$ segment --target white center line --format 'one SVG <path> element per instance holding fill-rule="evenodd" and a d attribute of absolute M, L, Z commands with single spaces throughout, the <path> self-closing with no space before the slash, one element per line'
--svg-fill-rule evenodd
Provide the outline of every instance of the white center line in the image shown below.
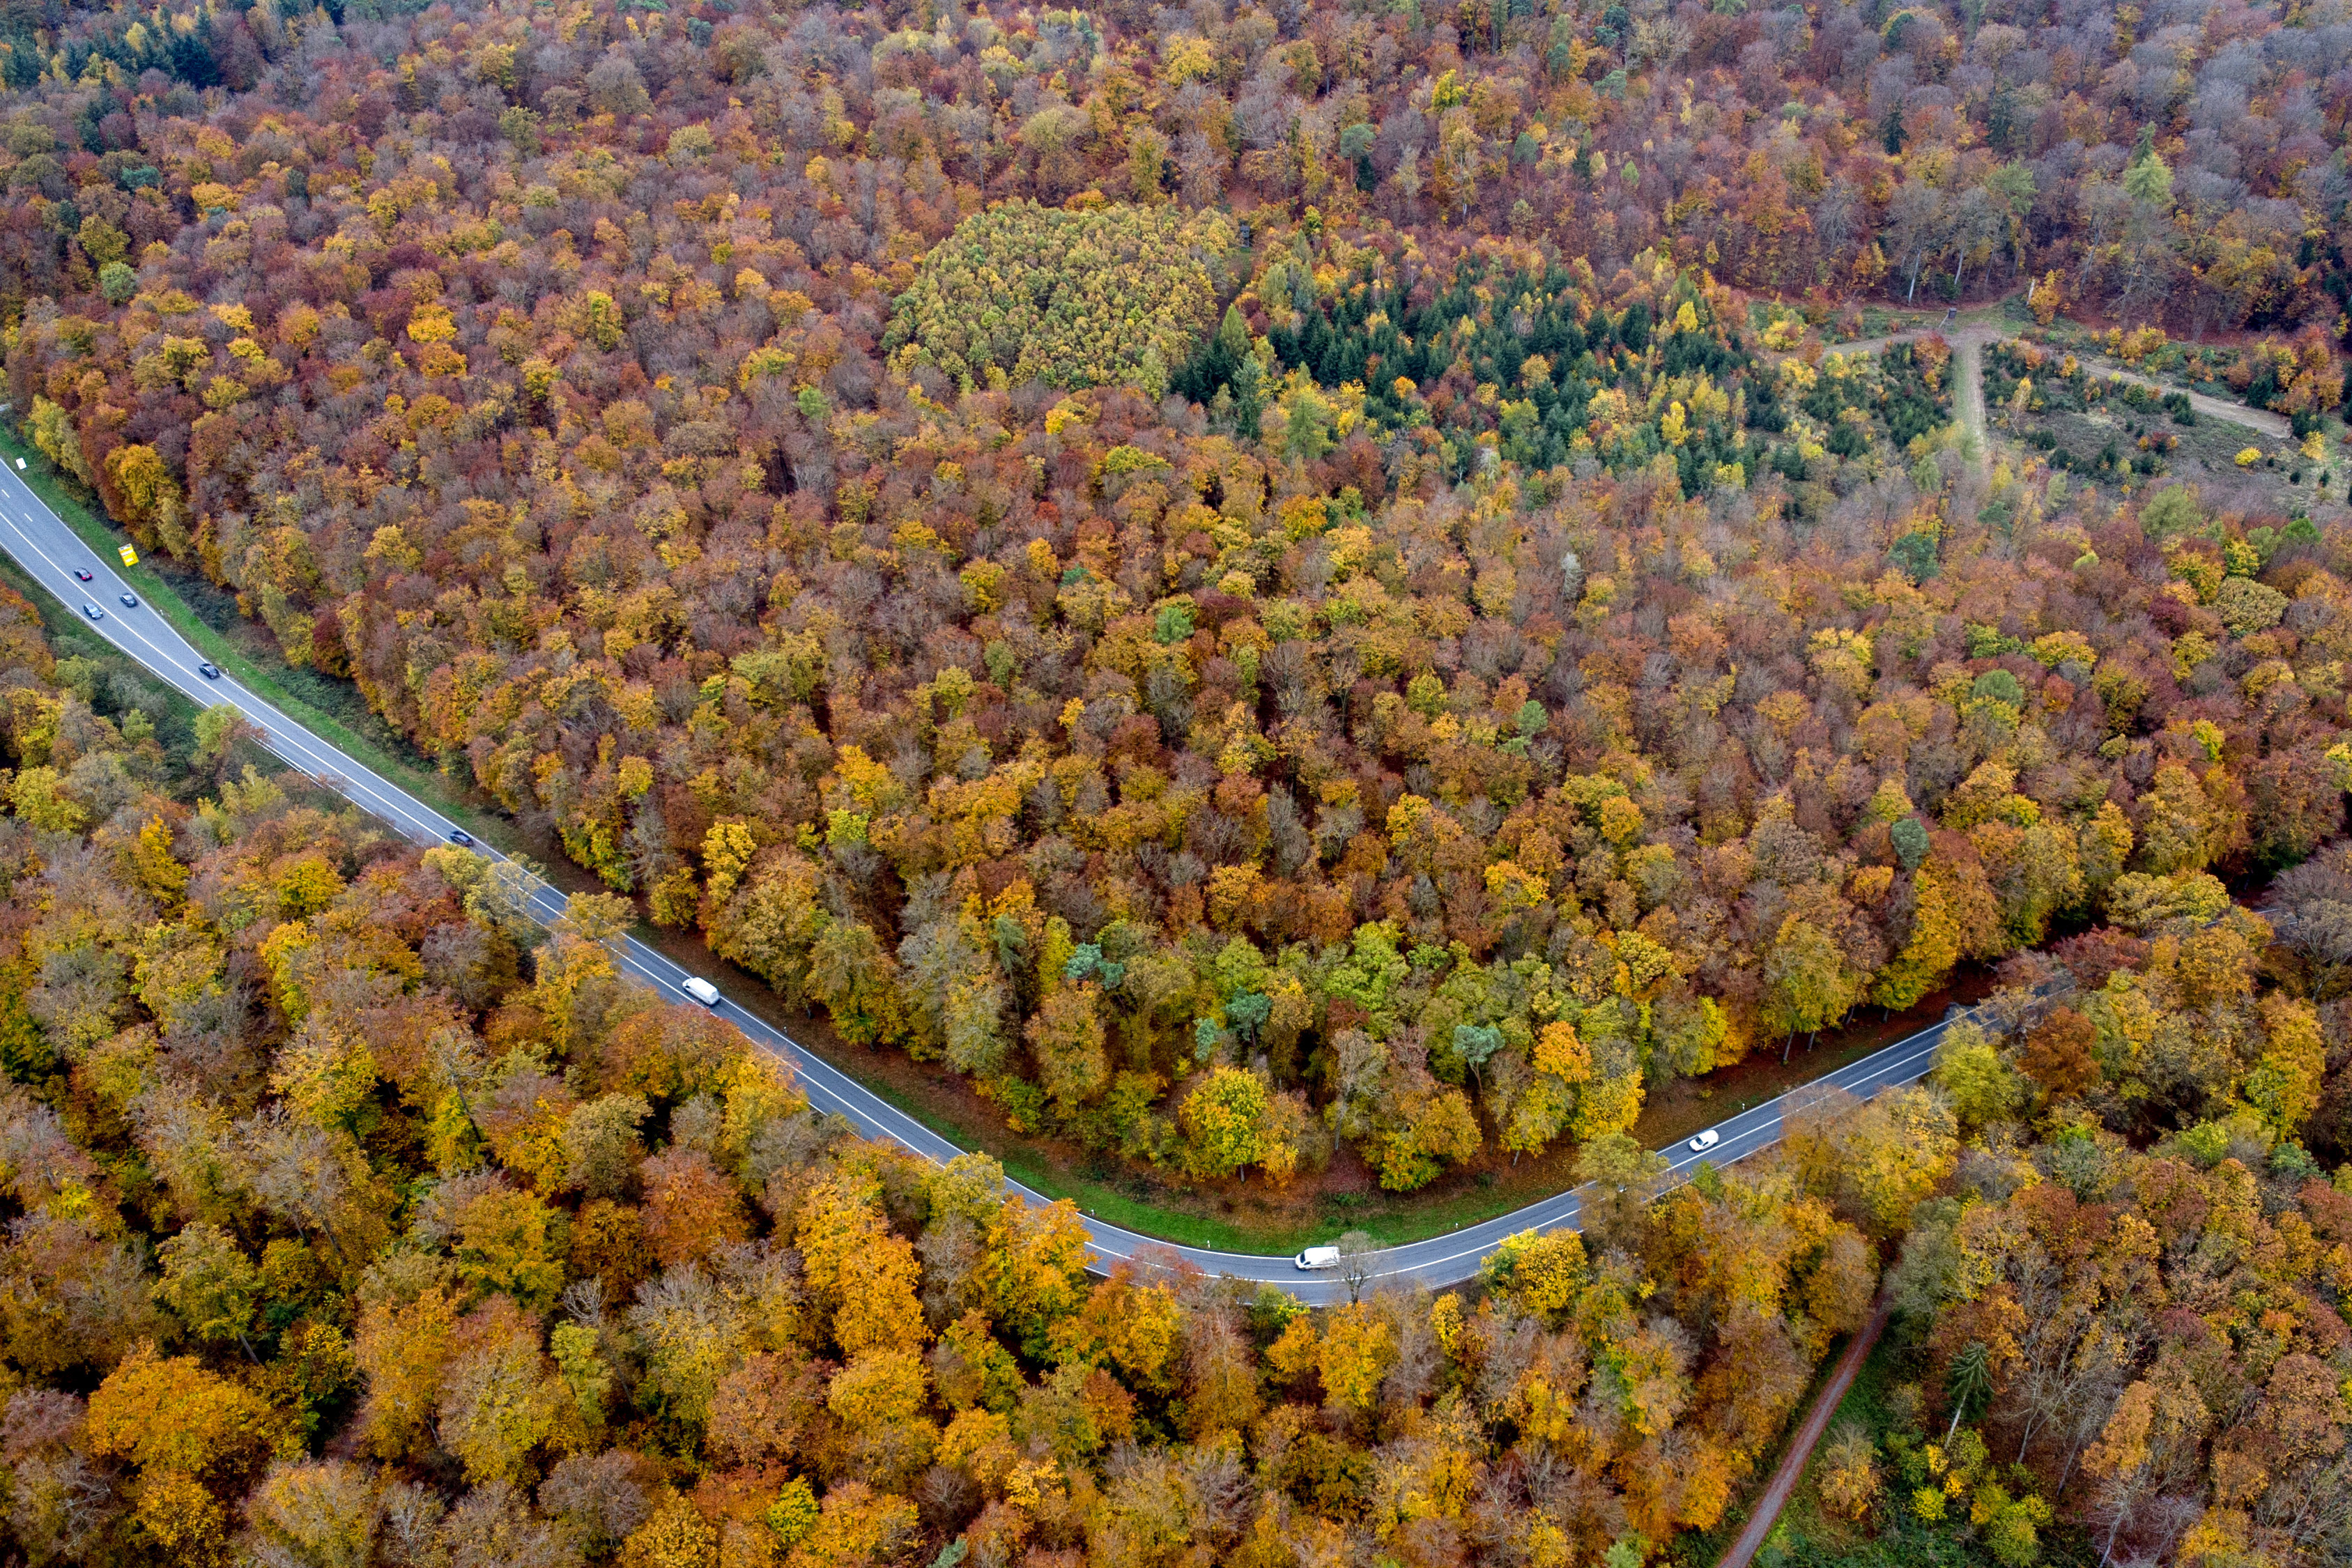
<path fill-rule="evenodd" d="M 92 624 L 101 636 L 200 705 L 231 704 L 259 730 L 269 751 L 322 780 L 400 829 L 438 843 L 457 826 L 289 719 L 229 677 L 206 681 L 194 668 L 204 658 L 145 602 Z M 1869 1088 L 1909 1082 L 1924 1074 L 1945 1028 L 1939 1023 L 1717 1125 L 1724 1142 L 1700 1155 L 1678 1145 L 1667 1154 L 1669 1177 L 1705 1163 L 1730 1165 L 1776 1143 L 1792 1100 L 1820 1088 Z M 935 1164 L 955 1156 L 954 1145 L 740 1005 L 723 999 L 718 1010 L 751 1038 L 793 1065 L 814 1108 L 847 1117 L 868 1135 L 891 1139 Z M 1435 1286 L 1456 1282 L 1476 1272 L 1463 1260 L 1482 1258 L 1509 1235 L 1575 1223 L 1582 1200 L 1571 1190 L 1460 1232 L 1388 1248 L 1369 1279 L 1409 1279 Z M 1309 1300 L 1338 1300 L 1342 1285 L 1332 1278 L 1298 1278 L 1291 1258 L 1177 1246 L 1087 1217 L 1091 1265 L 1098 1269 L 1148 1252 L 1170 1252 L 1194 1267 L 1284 1285 Z M 21 491 L 31 514 L 7 513 L 5 548 L 31 571 L 27 552 L 48 567 L 62 599 L 92 602 L 129 591 L 96 551 L 92 584 L 81 584 L 43 547 L 35 531 L 48 525 L 86 549 L 16 474 L 2 468 L 9 493 Z M 625 935 L 616 945 L 622 969 L 673 992 L 691 971 Z M 546 921 L 561 918 L 567 900 L 559 889 L 533 877 L 522 891 L 526 910 Z M 1034 1203 L 1045 1201 L 1018 1183 L 1007 1186 Z M 495 862 L 509 858 L 485 844 L 476 850 Z"/>

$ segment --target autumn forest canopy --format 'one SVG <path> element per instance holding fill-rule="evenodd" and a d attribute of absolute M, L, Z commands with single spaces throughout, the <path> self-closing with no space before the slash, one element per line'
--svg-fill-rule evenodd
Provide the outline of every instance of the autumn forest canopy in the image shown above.
<path fill-rule="evenodd" d="M 2340 499 L 2352 257 L 2352 12 L 2338 5 L 1273 0 L 1097 9 L 660 0 L 95 7 L 0 6 L 0 303 L 12 426 L 94 511 L 247 616 L 286 664 L 344 681 L 416 751 L 602 881 L 551 933 L 473 857 L 412 850 L 247 759 L 217 719 L 166 746 L 159 705 L 5 609 L 0 985 L 0 1397 L 9 1548 L 32 1562 L 690 1563 L 1643 1563 L 1717 1526 L 1889 1267 L 1903 1396 L 1838 1447 L 1819 1506 L 1865 1551 L 2253 1564 L 2344 1561 L 2351 1227 L 2338 1175 L 2352 1160 L 2352 531 Z M 977 1157 L 938 1173 L 827 1124 L 730 1029 L 622 985 L 602 942 L 638 915 L 707 942 L 849 1047 L 946 1064 L 1012 1131 L 1113 1166 L 1232 1193 L 1349 1175 L 1402 1194 L 1553 1150 L 1630 1195 L 1574 1235 L 1516 1243 L 1467 1290 L 1306 1314 L 1286 1296 L 1156 1269 L 1090 1280 L 1069 1210 L 1025 1211 Z M 1817 1114 L 1773 1161 L 1658 1195 L 1631 1132 L 1662 1089 L 1935 995 L 1964 974 L 1997 989 L 1927 1088 Z M 2272 437 L 2201 489 L 2165 475 L 2189 394 L 2098 382 L 2090 344 L 2139 367 L 2171 340 Z M 2109 449 L 2076 460 L 1986 407 L 2083 418 Z"/>

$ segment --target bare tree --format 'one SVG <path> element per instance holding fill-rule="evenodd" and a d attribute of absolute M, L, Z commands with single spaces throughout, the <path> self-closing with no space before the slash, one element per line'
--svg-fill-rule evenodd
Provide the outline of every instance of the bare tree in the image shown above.
<path fill-rule="evenodd" d="M 1360 1301 L 1363 1288 L 1373 1273 L 1373 1261 L 1382 1248 L 1368 1233 L 1356 1229 L 1341 1235 L 1336 1245 L 1339 1255 L 1339 1272 L 1349 1289 L 1350 1304 Z"/>
<path fill-rule="evenodd" d="M 1888 212 L 1887 233 L 1898 264 L 1906 276 L 1906 304 L 1915 294 L 1919 275 L 1929 260 L 1943 250 L 1947 233 L 1946 199 L 1942 192 L 1921 183 L 1906 183 L 1899 188 Z"/>

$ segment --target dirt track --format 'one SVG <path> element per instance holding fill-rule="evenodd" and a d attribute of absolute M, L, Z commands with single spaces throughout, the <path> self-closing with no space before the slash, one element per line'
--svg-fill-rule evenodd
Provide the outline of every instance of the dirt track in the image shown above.
<path fill-rule="evenodd" d="M 2189 390 L 2184 394 L 2198 413 L 2224 422 L 2236 424 L 2281 441 L 2292 439 L 2291 421 L 2278 415 Z M 2185 391 L 2102 362 L 2093 368 L 2095 374 L 2142 385 L 2164 393 Z"/>
<path fill-rule="evenodd" d="M 1991 447 L 1981 384 L 1981 352 L 1984 344 L 2005 335 L 2000 323 L 1991 317 L 1997 306 L 1984 307 L 1963 316 L 1948 329 L 1936 321 L 1881 337 L 1830 345 L 1829 352 L 1843 354 L 1876 353 L 1894 344 L 1911 342 L 1939 331 L 1953 349 L 1952 369 L 1958 417 L 1974 444 L 1976 470 L 1979 484 L 1990 482 Z"/>
<path fill-rule="evenodd" d="M 1934 322 L 1877 338 L 1830 345 L 1831 352 L 1843 353 L 1874 353 L 1941 331 L 1953 348 L 1959 416 L 1966 430 L 1977 441 L 1980 466 L 1989 464 L 1990 448 L 1981 383 L 1981 350 L 1986 343 L 2016 335 L 2015 327 L 1998 319 L 1999 303 L 1965 313 L 1948 330 Z M 2082 355 L 2093 374 L 2138 384 L 2162 393 L 2183 392 L 2199 414 L 2250 429 L 2274 440 L 2286 441 L 2293 436 L 2289 420 L 2276 414 L 2168 384 L 2121 368 L 2095 356 Z"/>
<path fill-rule="evenodd" d="M 1718 1563 L 1718 1568 L 1745 1568 L 1764 1542 L 1801 1478 L 1830 1420 L 1886 1325 L 1891 1312 L 1891 1299 L 1883 1293 L 1867 1323 L 1856 1333 L 1842 1357 L 1828 1384 L 1819 1393 L 1743 1531 Z"/>

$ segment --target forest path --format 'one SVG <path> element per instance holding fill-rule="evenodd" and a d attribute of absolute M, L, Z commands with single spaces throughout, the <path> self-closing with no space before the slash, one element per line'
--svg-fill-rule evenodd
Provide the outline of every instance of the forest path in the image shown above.
<path fill-rule="evenodd" d="M 1958 415 L 1979 447 L 1979 474 L 1990 470 L 1990 444 L 1981 385 L 1981 351 L 1985 344 L 2013 334 L 2015 326 L 2000 316 L 2001 301 L 1964 313 L 1948 329 L 1933 322 L 1875 338 L 1830 345 L 1830 352 L 1849 354 L 1873 353 L 1940 331 L 1954 347 L 1954 363 L 1958 377 Z M 2165 393 L 2183 392 L 2197 413 L 2283 442 L 2293 439 L 2290 421 L 2282 416 L 2155 380 L 2115 364 L 2099 356 L 2085 355 L 2095 374 Z"/>
<path fill-rule="evenodd" d="M 1979 483 L 1990 488 L 1991 447 L 1982 386 L 1981 352 L 1987 334 L 1970 329 L 1954 336 L 1953 369 L 1957 381 L 1958 410 L 1964 431 L 1972 443 L 1973 458 Z"/>
<path fill-rule="evenodd" d="M 2152 388 L 2161 393 L 2183 392 L 2197 413 L 2228 423 L 2235 424 L 2280 441 L 2291 440 L 2293 433 L 2290 420 L 2282 416 L 2158 382 L 2103 362 L 2095 368 L 2097 374 Z"/>
<path fill-rule="evenodd" d="M 1934 321 L 1884 336 L 1829 345 L 1829 352 L 1843 354 L 1878 353 L 1889 347 L 1939 333 L 1951 347 L 1957 416 L 1974 445 L 1972 464 L 1979 494 L 1990 487 L 1992 460 L 1992 445 L 1982 389 L 1982 348 L 2006 334 L 2007 325 L 2000 314 L 2004 301 L 1995 301 L 1959 315 L 1948 324 Z"/>
<path fill-rule="evenodd" d="M 2009 300 L 2004 298 L 1958 312 L 1949 322 L 1921 311 L 1915 316 L 1916 324 L 1877 337 L 1826 344 L 1826 352 L 1844 354 L 1874 353 L 1891 346 L 1939 333 L 1956 346 L 1967 340 L 1980 344 L 2014 333 L 2015 326 L 2003 312 Z"/>
<path fill-rule="evenodd" d="M 1762 1546 L 1796 1487 L 1830 1420 L 1889 1321 L 1893 1298 L 1883 1291 L 1871 1317 L 1848 1345 L 1828 1384 L 1819 1393 L 1744 1529 L 1719 1563 L 1717 1568 L 1745 1568 Z"/>

